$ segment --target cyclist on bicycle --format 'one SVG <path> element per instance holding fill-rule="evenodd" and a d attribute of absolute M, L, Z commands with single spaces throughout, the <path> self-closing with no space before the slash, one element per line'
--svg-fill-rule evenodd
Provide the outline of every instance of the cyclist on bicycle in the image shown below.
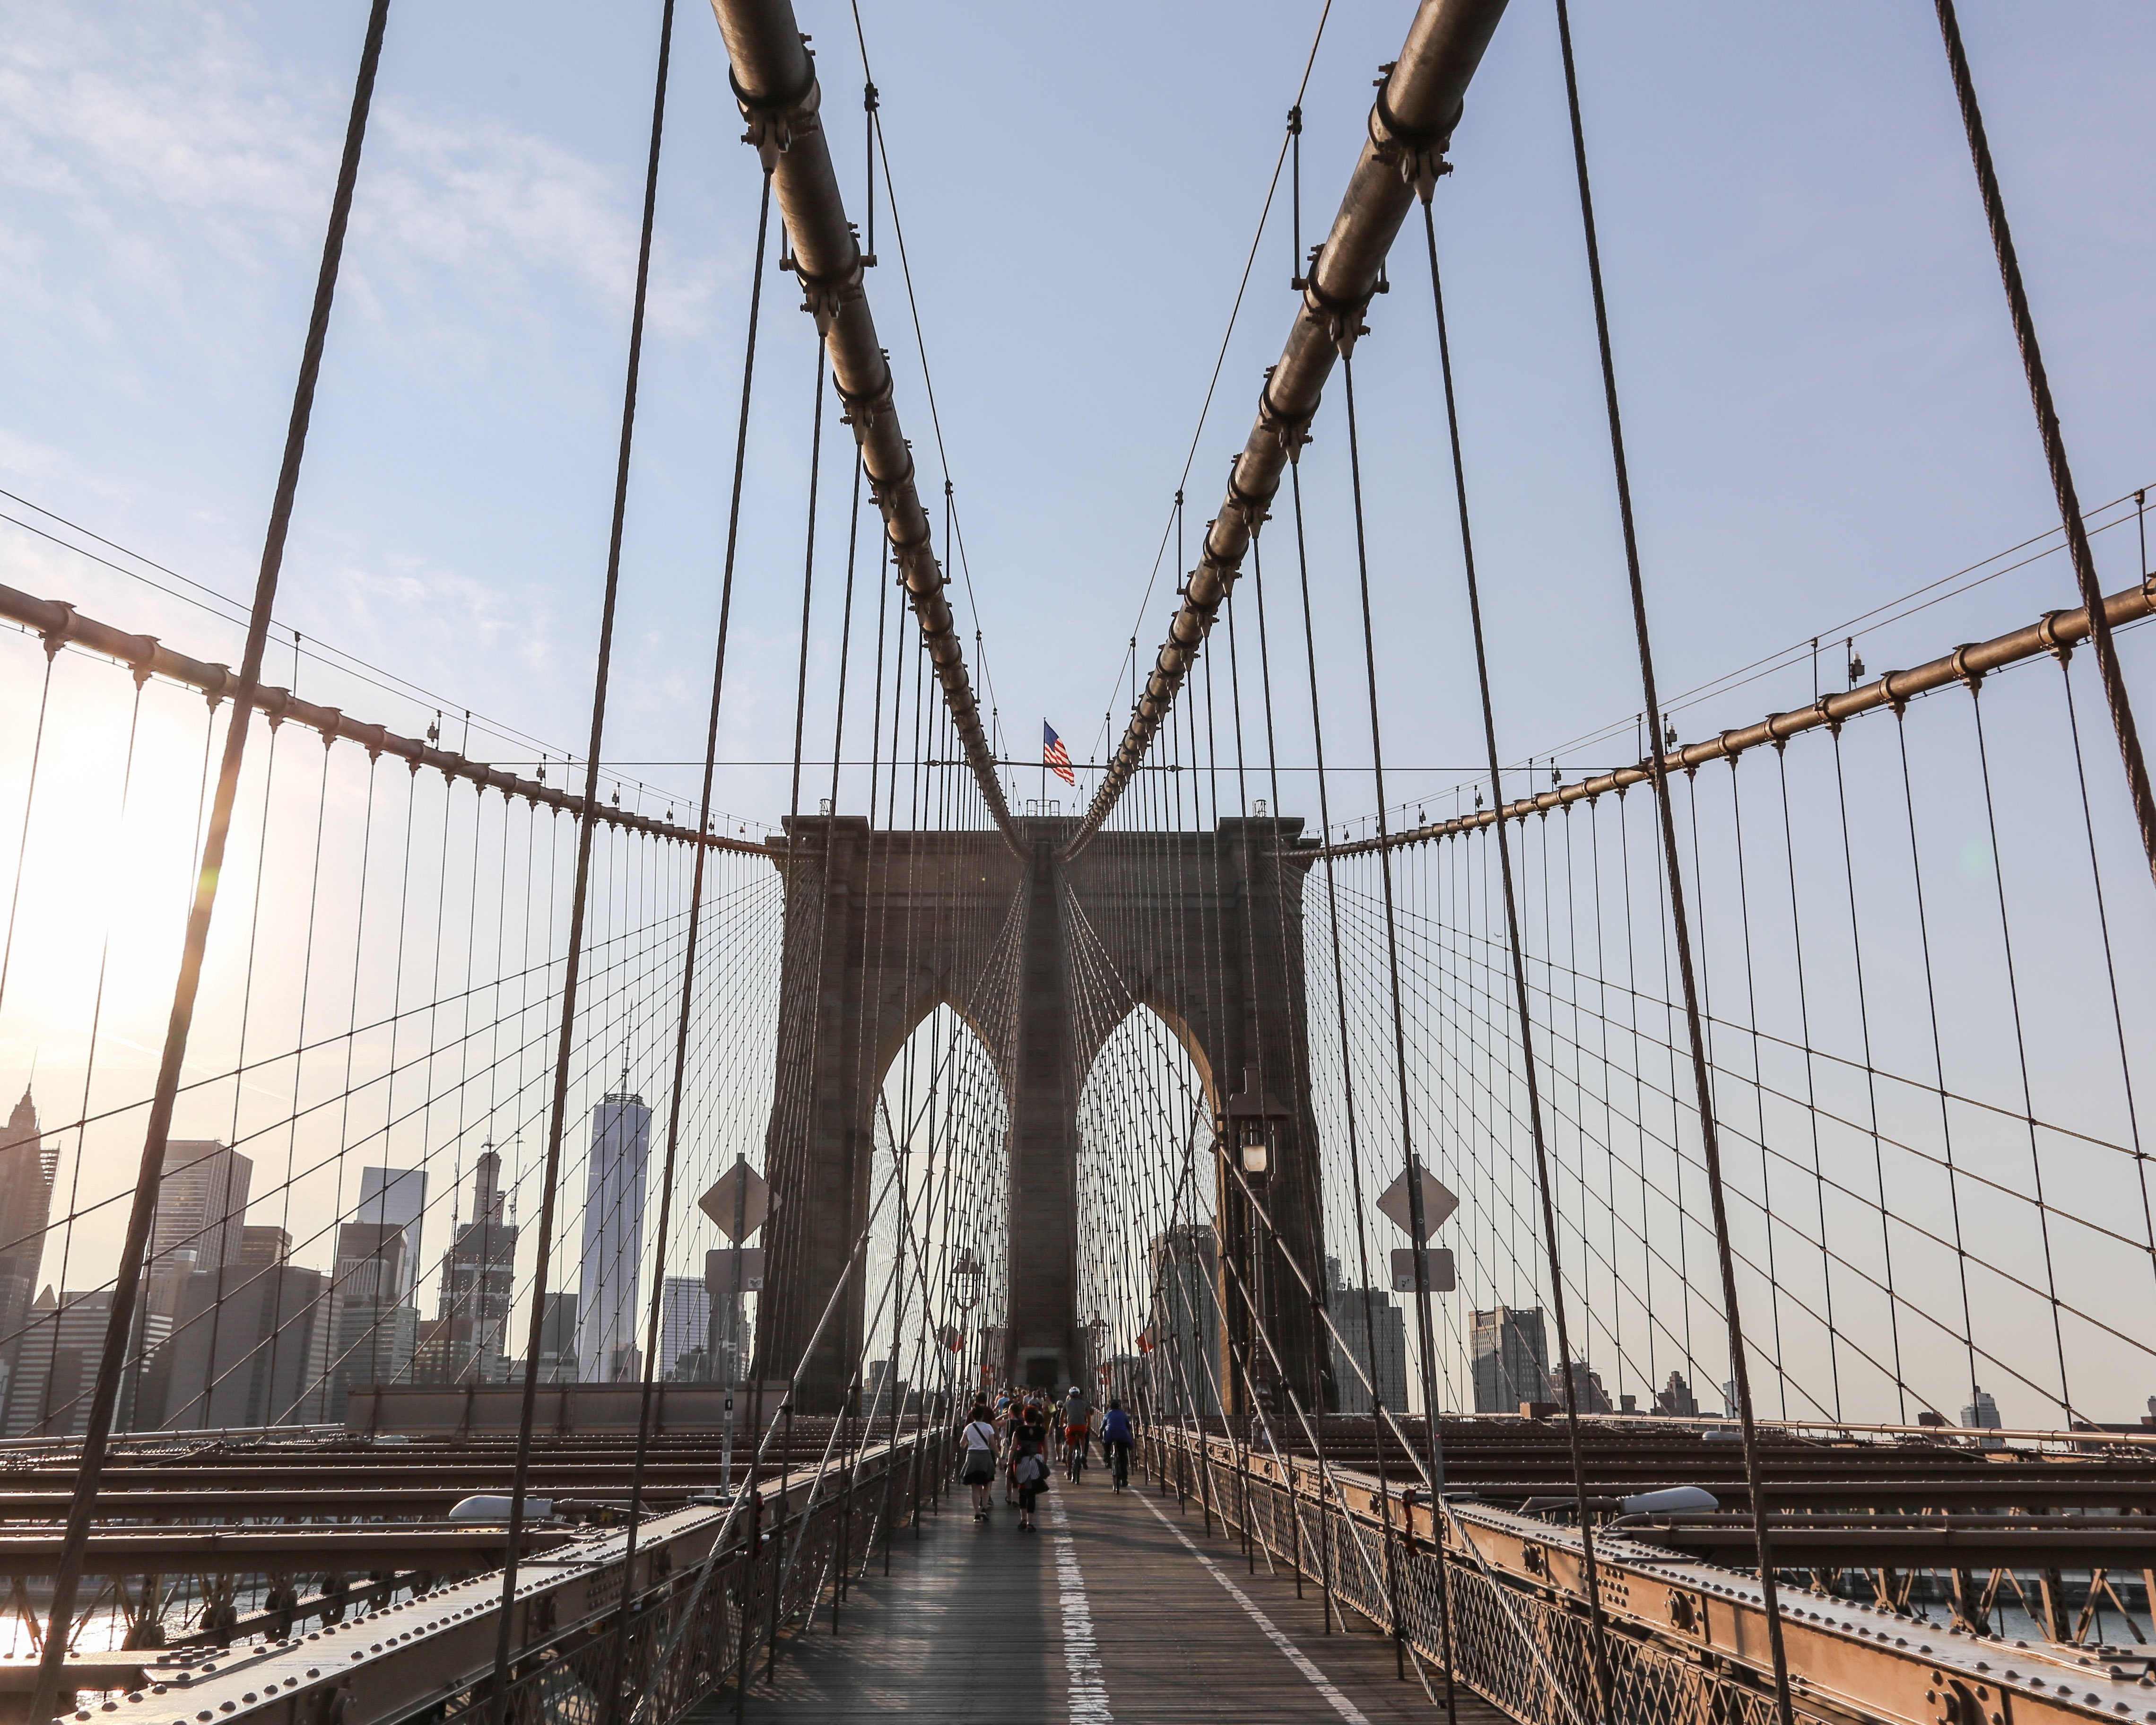
<path fill-rule="evenodd" d="M 1111 1399 L 1100 1432 L 1101 1446 L 1111 1461 L 1114 1486 L 1120 1491 L 1127 1484 L 1129 1460 L 1135 1440 L 1132 1423 L 1119 1399 Z"/>
<path fill-rule="evenodd" d="M 1074 1483 L 1080 1480 L 1087 1450 L 1091 1409 L 1080 1386 L 1074 1384 L 1066 1396 L 1061 1411 L 1062 1437 L 1068 1476 Z"/>

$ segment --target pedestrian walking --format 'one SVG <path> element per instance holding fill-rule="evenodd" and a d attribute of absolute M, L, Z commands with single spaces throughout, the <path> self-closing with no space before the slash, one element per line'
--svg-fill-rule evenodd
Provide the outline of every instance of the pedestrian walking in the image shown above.
<path fill-rule="evenodd" d="M 961 1433 L 963 1481 L 971 1488 L 975 1522 L 988 1520 L 997 1450 L 996 1433 L 987 1403 L 983 1399 L 975 1404 Z"/>
<path fill-rule="evenodd" d="M 1016 1472 L 1019 1491 L 1019 1531 L 1035 1531 L 1033 1518 L 1035 1502 L 1049 1476 L 1049 1463 L 1044 1450 L 1035 1449 L 1029 1451 L 1019 1463 Z"/>

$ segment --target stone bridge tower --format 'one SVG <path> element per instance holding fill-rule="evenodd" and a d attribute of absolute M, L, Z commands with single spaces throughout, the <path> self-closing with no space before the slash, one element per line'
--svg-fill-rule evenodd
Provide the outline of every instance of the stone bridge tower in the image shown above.
<path fill-rule="evenodd" d="M 1003 1373 L 1019 1383 L 1070 1383 L 1084 1366 L 1075 1260 L 1078 1098 L 1104 1038 L 1124 1013 L 1081 1012 L 1074 993 L 1073 941 L 1087 941 L 1137 1003 L 1159 1014 L 1191 1056 L 1216 1115 L 1250 1071 L 1272 1101 L 1287 1110 L 1265 1200 L 1291 1253 L 1319 1281 L 1323 1236 L 1303 981 L 1302 885 L 1311 863 L 1299 819 L 1228 819 L 1212 833 L 1101 833 L 1069 864 L 1060 856 L 1077 823 L 1069 819 L 1022 819 L 1023 859 L 995 832 L 875 831 L 860 817 L 801 817 L 792 821 L 777 1086 L 766 1148 L 775 1195 L 757 1370 L 768 1380 L 784 1377 L 809 1343 L 867 1215 L 875 1097 L 886 1070 L 915 1028 L 939 1004 L 948 1004 L 982 1035 L 1004 1076 L 1009 1110 L 1009 1261 L 1014 1266 Z M 1273 1257 L 1262 1272 L 1270 1328 L 1305 1407 L 1324 1406 L 1317 1320 L 1296 1284 Z M 802 1382 L 804 1409 L 835 1409 L 861 1347 L 865 1296 L 856 1276 L 833 1309 Z M 1216 1196 L 1220 1236 L 1240 1265 L 1250 1230 L 1239 1192 Z M 1231 1343 L 1240 1349 L 1246 1331 L 1240 1296 L 1224 1286 Z"/>

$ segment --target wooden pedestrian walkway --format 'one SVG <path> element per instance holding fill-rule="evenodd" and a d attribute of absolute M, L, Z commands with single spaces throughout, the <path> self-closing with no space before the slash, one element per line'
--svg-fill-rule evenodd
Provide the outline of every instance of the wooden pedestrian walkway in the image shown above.
<path fill-rule="evenodd" d="M 1252 1574 L 1239 1543 L 1151 1489 L 1114 1494 L 1097 1472 L 1075 1488 L 1062 1481 L 1044 1499 L 1036 1533 L 1016 1532 L 1016 1512 L 998 1502 L 988 1523 L 973 1522 L 963 1493 L 952 1491 L 942 1514 L 898 1536 L 886 1579 L 880 1553 L 843 1605 L 834 1635 L 828 1600 L 813 1625 L 783 1644 L 775 1682 L 752 1686 L 745 1718 L 799 1725 L 849 1725 L 880 1717 L 932 1717 L 948 1722 L 1026 1720 L 1178 1725 L 1185 1721 L 1236 1721 L 1245 1725 L 1443 1720 L 1412 1671 L 1401 1681 L 1390 1640 L 1363 1626 L 1327 1633 L 1314 1584 L 1298 1600 L 1291 1573 L 1270 1574 L 1261 1555 Z M 1464 1691 L 1457 1698 L 1460 1725 L 1502 1725 L 1504 1715 Z M 721 1692 L 703 1712 L 714 1723 L 733 1717 L 734 1697 Z"/>

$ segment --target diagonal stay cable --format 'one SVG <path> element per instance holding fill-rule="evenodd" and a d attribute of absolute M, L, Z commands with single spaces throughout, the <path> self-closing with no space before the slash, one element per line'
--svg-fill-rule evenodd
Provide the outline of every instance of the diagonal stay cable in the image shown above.
<path fill-rule="evenodd" d="M 1961 33 L 1953 0 L 1935 0 L 1935 7 L 2045 453 L 2082 599 L 2090 619 L 2090 637 L 2117 740 L 2146 860 L 2156 876 L 2156 802 L 2087 535 Z"/>
<path fill-rule="evenodd" d="M 1676 963 L 1681 980 L 1703 1157 L 1706 1165 L 1733 1381 L 1736 1388 L 1747 1481 L 1751 1495 L 1755 1548 L 1780 1725 L 1795 1725 L 1785 1642 L 1721 1163 L 1721 1150 L 1666 757 L 1659 744 L 1663 732 L 1616 379 L 1609 313 L 1601 268 L 1568 1 L 1556 0 L 1555 7 L 1584 237 L 1645 712 L 1654 746 L 1650 755 Z"/>
<path fill-rule="evenodd" d="M 304 454 L 387 23 L 388 0 L 372 0 L 248 630 L 247 639 L 202 855 L 136 1189 L 83 1440 L 81 1463 L 62 1544 L 29 1717 L 49 1719 L 57 1709 L 73 1615 L 138 1293 L 238 788 Z"/>
<path fill-rule="evenodd" d="M 586 764 L 584 806 L 580 812 L 547 1137 L 525 1376 L 521 1397 L 489 1713 L 494 1725 L 505 1725 L 510 1709 L 509 1685 L 519 1560 L 526 1513 L 547 1303 L 544 1298 L 559 1200 L 562 1153 L 578 1013 L 578 992 L 589 890 L 601 753 L 603 742 L 662 146 L 675 0 L 663 0 L 639 241 Z"/>

